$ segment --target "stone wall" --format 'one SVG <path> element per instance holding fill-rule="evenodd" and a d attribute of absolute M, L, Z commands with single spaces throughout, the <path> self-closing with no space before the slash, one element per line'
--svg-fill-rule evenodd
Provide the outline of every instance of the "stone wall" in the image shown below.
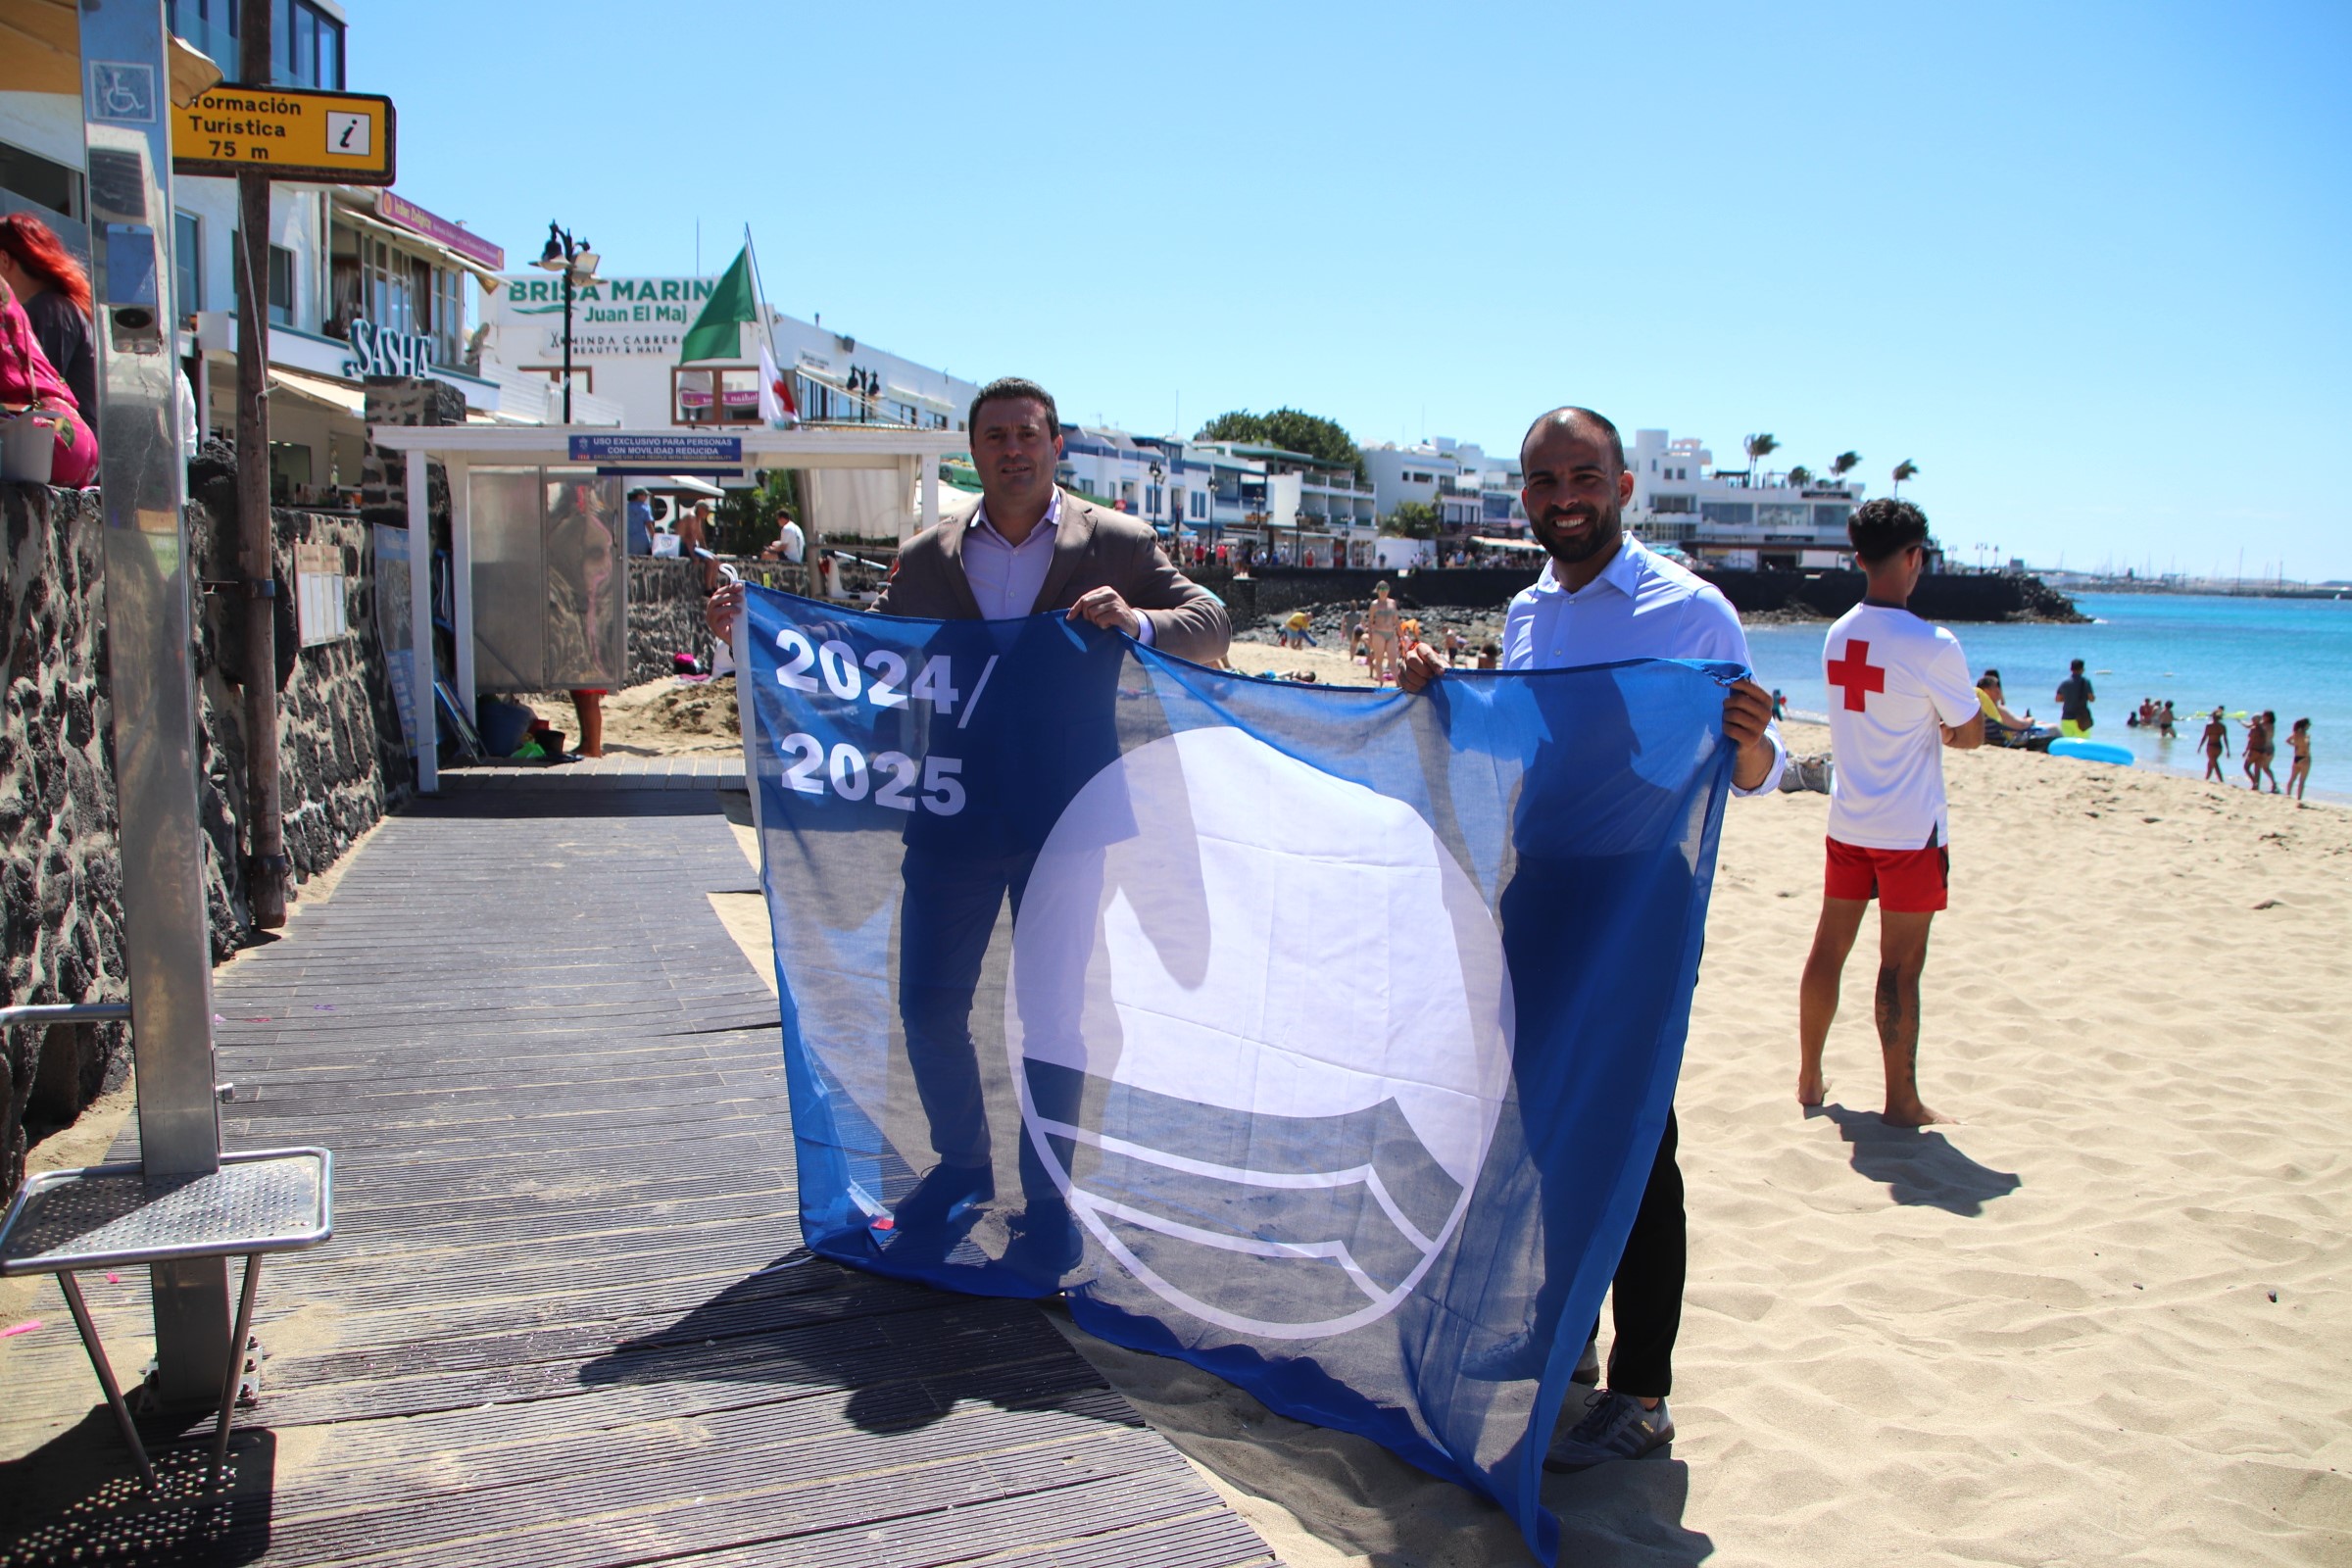
<path fill-rule="evenodd" d="M 6 635 L 5 700 L 0 709 L 0 1000 L 9 1003 L 116 1002 L 127 998 L 119 918 L 120 867 L 113 784 L 113 746 L 99 625 L 102 574 L 99 512 L 94 494 L 0 482 L 5 553 L 0 556 L 0 630 Z M 10 1199 L 22 1179 L 27 1125 L 63 1125 L 99 1091 L 110 1061 L 121 1059 L 122 1025 L 9 1029 L 0 1044 L 0 1203 Z"/>
<path fill-rule="evenodd" d="M 628 560 L 627 611 L 627 671 L 624 684 L 631 685 L 675 674 L 673 655 L 683 651 L 708 662 L 712 642 L 702 616 L 708 596 L 702 588 L 702 562 L 634 556 Z"/>
<path fill-rule="evenodd" d="M 2034 577 L 2019 573 L 1931 573 L 1920 577 L 1908 607 L 1926 619 L 1942 622 L 1984 622 L 2025 620 L 2082 621 L 2073 602 Z M 1867 583 L 1861 571 L 1747 570 L 1710 567 L 1702 572 L 1744 614 L 1792 611 L 1833 619 L 1861 602 Z"/>
<path fill-rule="evenodd" d="M 0 975 L 7 1003 L 124 1000 L 111 723 L 105 669 L 102 522 L 96 494 L 0 483 L 6 549 L 0 571 L 7 657 L 5 706 L 0 711 L 0 890 L 6 894 Z M 373 617 L 372 554 L 359 519 L 276 512 L 281 810 L 297 885 L 326 868 L 410 790 L 413 773 L 405 756 Z M 236 668 L 241 601 L 198 593 L 193 653 L 200 710 L 198 810 L 206 835 L 205 875 L 215 960 L 230 955 L 246 936 L 242 694 L 227 673 Z M 20 1175 L 27 1129 L 70 1122 L 122 1060 L 120 1026 L 11 1030 L 0 1056 L 0 1202 L 12 1195 Z M 292 597 L 296 543 L 326 543 L 341 556 L 352 635 L 310 649 L 299 649 Z M 235 576 L 233 530 L 233 473 L 217 446 L 190 468 L 196 497 L 187 514 L 192 564 L 199 579 Z"/>
<path fill-rule="evenodd" d="M 413 791 L 413 779 L 376 628 L 373 561 L 368 524 L 355 517 L 277 510 L 272 513 L 277 598 L 273 631 L 279 683 L 280 808 L 285 849 L 298 883 L 325 870 L 367 830 Z M 196 664 L 205 734 L 203 809 L 212 851 L 208 856 L 217 956 L 226 956 L 250 921 L 244 887 L 245 714 L 240 683 L 243 603 L 227 595 L 205 595 L 197 620 Z M 302 649 L 294 605 L 296 545 L 326 544 L 342 564 L 349 636 Z M 226 580 L 236 572 L 233 468 L 201 466 L 192 470 L 197 498 L 188 512 L 191 557 L 203 577 Z"/>
<path fill-rule="evenodd" d="M 455 386 L 436 378 L 367 377 L 363 417 L 366 424 L 440 426 L 466 424 L 465 397 Z M 363 519 L 406 527 L 408 522 L 406 453 L 377 447 L 370 440 L 364 448 L 361 483 Z M 428 461 L 428 508 L 436 534 L 445 549 L 450 509 L 447 472 L 439 461 Z"/>
<path fill-rule="evenodd" d="M 1237 626 L 1298 608 L 1369 600 L 1374 583 L 1386 579 L 1404 608 L 1500 609 L 1534 579 L 1543 562 L 1532 555 L 1526 564 L 1509 566 L 1383 571 L 1365 569 L 1261 568 L 1244 577 L 1212 566 L 1188 573 L 1225 600 Z M 2034 577 L 2022 574 L 1936 573 L 1923 576 L 1910 603 L 1919 614 L 1937 621 L 2081 620 L 2071 601 Z M 1833 618 L 1861 601 L 1865 580 L 1859 571 L 1761 571 L 1708 567 L 1699 572 L 1744 613 L 1794 612 Z"/>

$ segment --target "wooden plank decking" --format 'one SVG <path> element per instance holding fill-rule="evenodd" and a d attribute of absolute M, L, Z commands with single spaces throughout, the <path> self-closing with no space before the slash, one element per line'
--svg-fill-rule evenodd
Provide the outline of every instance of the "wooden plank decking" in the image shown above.
<path fill-rule="evenodd" d="M 201 1431 L 147 1422 L 171 1486 L 160 1501 L 139 1495 L 53 1285 L 43 1284 L 42 1330 L 0 1345 L 0 1561 L 579 1565 L 976 1564 L 1100 1568 L 1272 1565 L 1268 1549 L 1029 1304 L 944 1295 L 844 1271 L 798 1249 L 774 1001 L 714 916 L 707 895 L 754 886 L 707 781 L 636 788 L 623 776 L 599 789 L 464 788 L 388 822 L 352 861 L 332 899 L 218 976 L 228 1148 L 323 1143 L 337 1155 L 335 1242 L 265 1267 L 258 1331 L 267 1351 L 261 1405 L 240 1415 L 228 1506 L 196 1501 Z M 85 1280 L 119 1368 L 133 1376 L 148 1351 L 144 1277 Z"/>

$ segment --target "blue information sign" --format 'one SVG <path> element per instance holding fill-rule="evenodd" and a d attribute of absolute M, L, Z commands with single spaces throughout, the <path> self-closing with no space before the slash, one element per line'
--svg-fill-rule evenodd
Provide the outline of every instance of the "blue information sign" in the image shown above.
<path fill-rule="evenodd" d="M 568 439 L 570 461 L 622 465 L 739 465 L 743 462 L 742 437 L 677 433 L 572 434 Z"/>

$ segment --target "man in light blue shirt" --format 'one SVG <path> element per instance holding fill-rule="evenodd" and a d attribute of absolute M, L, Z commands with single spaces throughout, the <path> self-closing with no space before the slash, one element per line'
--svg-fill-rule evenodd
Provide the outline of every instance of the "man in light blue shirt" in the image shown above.
<path fill-rule="evenodd" d="M 1561 408 L 1535 420 L 1522 444 L 1523 499 L 1531 529 L 1552 558 L 1539 581 L 1515 597 L 1506 612 L 1501 668 L 1522 670 L 1600 663 L 1638 658 L 1709 660 L 1751 667 L 1739 616 L 1719 590 L 1624 535 L 1622 514 L 1636 487 L 1615 425 L 1590 409 Z M 1572 1470 L 1608 1459 L 1638 1457 L 1672 1440 L 1673 1426 L 1666 1406 L 1687 1264 L 1687 1240 L 1676 1122 L 1670 1110 L 1642 1200 L 1615 1275 L 1607 1391 L 1594 1396 L 1574 1427 L 1554 1440 L 1546 1463 Z M 1767 691 L 1744 677 L 1729 687 L 1724 708 L 1725 734 L 1735 747 L 1733 793 L 1750 796 L 1776 790 L 1786 760 Z M 1466 1359 L 1465 1372 L 1498 1380 L 1540 1376 L 1568 1283 L 1552 1265 L 1530 1327 Z M 1445 673 L 1442 658 L 1424 644 L 1406 656 L 1399 687 L 1414 693 Z M 1578 1379 L 1590 1382 L 1599 1374 L 1589 1358 Z"/>
<path fill-rule="evenodd" d="M 629 492 L 625 509 L 626 552 L 632 556 L 651 556 L 653 549 L 652 527 L 653 517 L 646 491 L 640 489 Z"/>

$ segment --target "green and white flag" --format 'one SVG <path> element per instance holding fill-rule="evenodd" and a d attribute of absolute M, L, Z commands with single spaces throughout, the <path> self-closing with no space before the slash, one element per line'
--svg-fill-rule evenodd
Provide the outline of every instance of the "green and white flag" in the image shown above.
<path fill-rule="evenodd" d="M 729 267 L 682 341 L 681 363 L 717 359 L 738 359 L 741 353 L 739 324 L 758 319 L 747 245 Z"/>

